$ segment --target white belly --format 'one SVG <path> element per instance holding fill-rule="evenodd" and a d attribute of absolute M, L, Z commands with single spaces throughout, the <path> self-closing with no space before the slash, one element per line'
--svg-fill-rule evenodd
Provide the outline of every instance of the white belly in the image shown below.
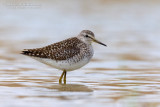
<path fill-rule="evenodd" d="M 76 63 L 70 60 L 71 61 L 64 60 L 60 61 L 56 61 L 51 59 L 41 58 L 35 57 L 31 57 L 41 62 L 50 66 L 61 70 L 72 71 L 82 67 L 87 64 L 90 60 L 91 58 L 84 57 L 86 58 L 84 58 L 78 62 L 76 62 Z"/>

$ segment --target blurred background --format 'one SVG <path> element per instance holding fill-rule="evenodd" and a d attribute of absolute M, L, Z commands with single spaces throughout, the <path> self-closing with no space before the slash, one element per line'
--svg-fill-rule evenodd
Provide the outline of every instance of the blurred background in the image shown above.
<path fill-rule="evenodd" d="M 96 107 L 98 106 L 111 107 L 160 107 L 160 50 L 160 29 L 160 0 L 78 0 L 62 1 L 58 0 L 1 0 L 0 3 L 0 103 L 1 107 L 29 107 L 27 106 L 50 107 L 56 106 L 60 107 L 67 106 L 71 107 L 76 106 Z M 61 71 L 46 66 L 30 58 L 20 54 L 23 49 L 34 48 L 38 48 L 77 35 L 85 28 L 94 32 L 97 39 L 108 45 L 107 48 L 97 44 L 94 44 L 95 54 L 91 62 L 84 67 L 74 72 L 69 72 L 67 76 L 68 85 L 64 86 L 58 85 L 58 79 L 61 73 Z"/>

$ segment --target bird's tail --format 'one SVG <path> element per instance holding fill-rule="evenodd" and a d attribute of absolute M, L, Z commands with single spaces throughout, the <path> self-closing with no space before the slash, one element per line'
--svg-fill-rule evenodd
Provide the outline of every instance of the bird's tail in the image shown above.
<path fill-rule="evenodd" d="M 25 49 L 20 53 L 24 55 L 32 56 L 33 52 L 31 49 Z"/>

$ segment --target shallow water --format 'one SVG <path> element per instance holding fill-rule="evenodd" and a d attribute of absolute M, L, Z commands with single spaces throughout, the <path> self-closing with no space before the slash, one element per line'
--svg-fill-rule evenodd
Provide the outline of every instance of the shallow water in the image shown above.
<path fill-rule="evenodd" d="M 110 107 L 160 107 L 160 49 L 159 51 L 160 44 L 160 29 L 159 31 L 160 26 L 159 1 L 153 0 L 129 1 L 123 0 L 115 1 L 117 0 L 108 1 L 110 0 L 80 1 L 71 0 L 70 2 L 53 0 L 44 2 L 31 0 L 25 1 L 7 0 L 5 1 L 1 1 L 0 8 L 1 8 L 0 13 L 0 107 L 62 107 L 67 106 L 72 107 L 76 106 L 95 107 L 99 106 Z M 90 63 L 82 68 L 74 71 L 67 74 L 67 85 L 59 85 L 58 81 L 61 71 L 51 68 L 23 55 L 19 54 L 24 48 L 35 48 L 44 46 L 64 39 L 76 35 L 83 29 L 89 29 L 96 33 L 95 34 L 97 39 L 107 44 L 107 48 L 94 43 L 95 54 Z"/>

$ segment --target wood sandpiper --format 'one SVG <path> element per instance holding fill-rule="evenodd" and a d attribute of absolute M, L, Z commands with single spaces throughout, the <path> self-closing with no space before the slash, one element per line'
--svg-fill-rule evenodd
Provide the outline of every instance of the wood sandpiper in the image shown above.
<path fill-rule="evenodd" d="M 95 42 L 100 44 L 106 46 L 106 45 L 99 41 L 95 39 L 94 33 L 92 31 L 88 30 L 82 30 L 78 36 L 67 39 L 53 44 L 41 48 L 31 49 L 24 49 L 24 51 L 22 51 L 22 54 L 29 56 L 41 62 L 50 66 L 58 69 L 63 71 L 59 79 L 59 83 L 61 84 L 63 78 L 63 83 L 66 84 L 66 77 L 67 71 L 72 71 L 82 67 L 88 63 L 91 59 L 92 57 L 94 52 L 92 46 L 92 42 Z"/>

